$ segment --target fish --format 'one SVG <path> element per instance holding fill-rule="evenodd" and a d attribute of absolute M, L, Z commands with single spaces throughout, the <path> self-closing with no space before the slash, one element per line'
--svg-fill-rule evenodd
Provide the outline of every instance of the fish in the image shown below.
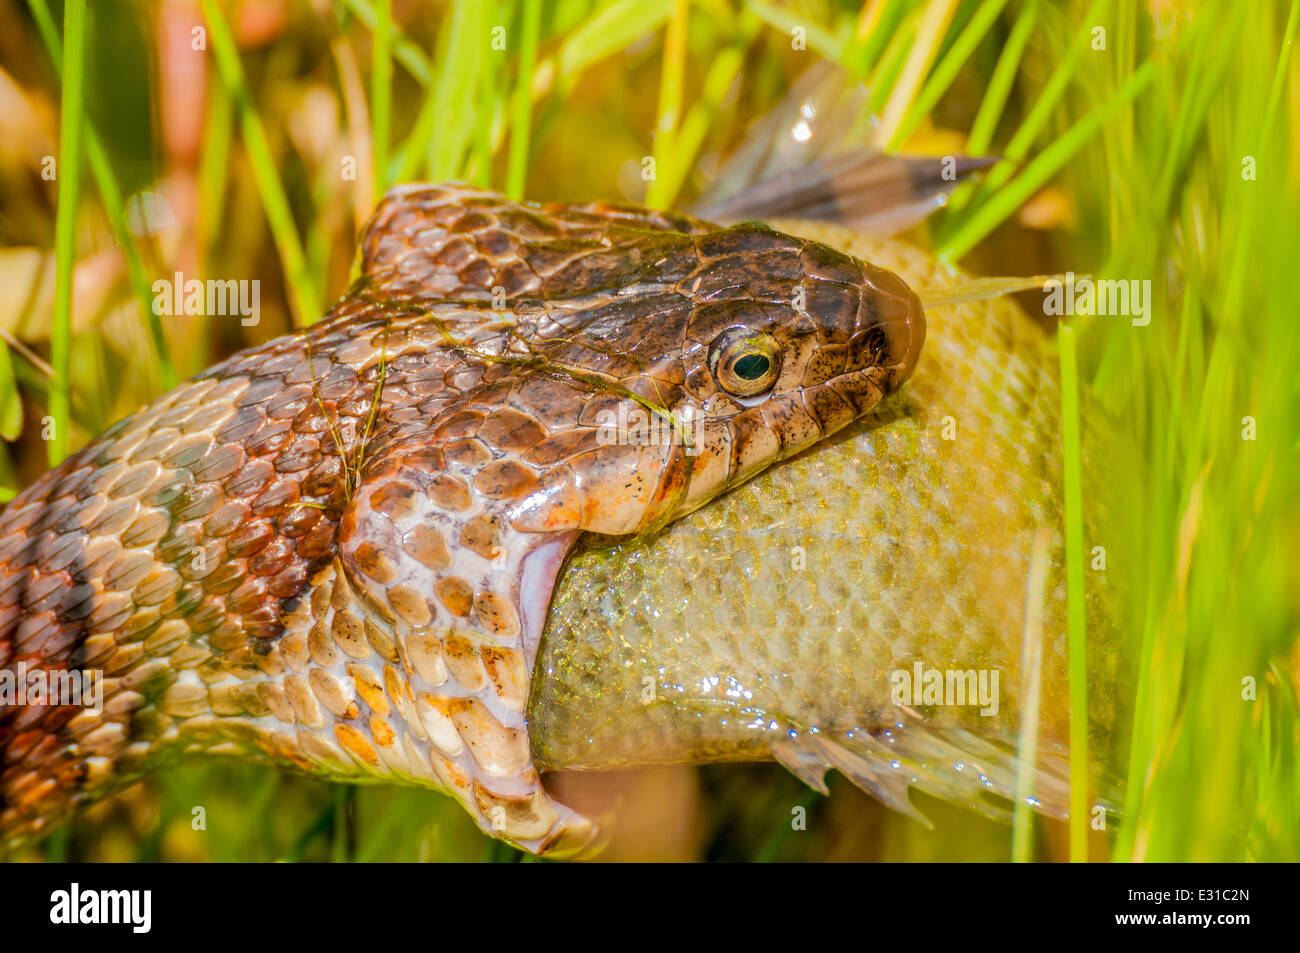
<path fill-rule="evenodd" d="M 912 787 L 1002 821 L 1011 815 L 1024 754 L 1029 754 L 1027 802 L 1042 815 L 1069 817 L 1069 683 L 1060 379 L 1053 341 L 1013 299 L 998 297 L 927 308 L 927 345 L 909 383 L 831 441 L 759 475 L 690 517 L 648 538 L 592 544 L 572 554 L 556 587 L 527 709 L 535 761 L 546 770 L 587 772 L 646 765 L 775 760 L 824 794 L 826 773 L 833 768 L 895 810 L 923 820 L 908 796 Z M 1123 793 L 1119 780 L 1134 673 L 1123 643 L 1123 573 L 1098 568 L 1098 546 L 1120 559 L 1123 542 L 1108 489 L 1125 479 L 1126 437 L 1107 412 L 1083 395 L 1085 535 L 1093 566 L 1086 575 L 1088 726 L 1093 802 L 1116 814 Z M 975 280 L 911 245 L 831 223 L 777 220 L 775 226 L 888 268 L 915 289 L 952 289 Z M 1026 679 L 1026 614 L 1035 594 L 1041 603 L 1041 667 L 1036 684 Z M 1038 697 L 1036 748 L 1018 750 L 1028 700 Z M 1036 595 L 1029 585 L 1036 541 L 1045 550 L 1046 572 Z M 967 698 L 924 693 L 932 672 Z"/>

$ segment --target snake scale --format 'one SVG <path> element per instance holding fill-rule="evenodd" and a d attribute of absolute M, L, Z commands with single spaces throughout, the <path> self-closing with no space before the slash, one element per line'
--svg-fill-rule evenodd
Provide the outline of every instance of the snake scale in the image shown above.
<path fill-rule="evenodd" d="M 632 539 L 652 532 L 860 418 L 907 379 L 920 355 L 926 328 L 920 300 L 898 276 L 823 245 L 750 222 L 725 228 L 686 216 L 610 204 L 529 205 L 463 186 L 404 186 L 389 192 L 363 234 L 360 278 L 323 319 L 306 330 L 234 355 L 127 417 L 15 498 L 0 517 L 0 666 L 102 672 L 102 709 L 31 703 L 0 708 L 0 845 L 14 846 L 48 830 L 77 806 L 112 792 L 184 751 L 235 752 L 337 779 L 386 779 L 439 787 L 459 800 L 484 830 L 529 851 L 566 857 L 598 846 L 601 826 L 548 794 L 530 753 L 526 705 L 547 604 L 566 553 L 581 534 Z M 609 419 L 670 423 L 682 439 L 650 442 L 607 430 Z"/>

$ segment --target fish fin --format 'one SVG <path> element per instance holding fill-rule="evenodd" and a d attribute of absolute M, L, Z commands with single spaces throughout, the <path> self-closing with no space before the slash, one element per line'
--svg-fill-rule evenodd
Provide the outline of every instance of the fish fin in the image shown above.
<path fill-rule="evenodd" d="M 1050 283 L 1062 283 L 1066 277 L 1059 275 L 1037 275 L 1033 276 L 987 277 L 961 279 L 956 277 L 951 283 L 941 286 L 927 286 L 916 291 L 926 309 L 987 300 L 1022 291 L 1033 290 L 1047 290 Z"/>
<path fill-rule="evenodd" d="M 891 770 L 891 766 L 878 751 L 862 750 L 874 746 L 862 743 L 852 746 L 818 735 L 812 739 L 836 768 L 855 785 L 875 797 L 888 807 L 911 818 L 931 830 L 934 826 L 910 801 L 910 786 L 913 781 L 908 775 Z"/>
<path fill-rule="evenodd" d="M 690 211 L 699 218 L 725 223 L 749 219 L 795 218 L 837 222 L 870 234 L 888 236 L 914 225 L 945 204 L 947 195 L 964 179 L 999 160 L 988 157 L 939 157 L 901 156 L 882 153 L 873 143 L 877 122 L 868 109 L 869 92 L 861 81 L 835 64 L 819 63 L 800 76 L 782 102 L 757 123 Z"/>
<path fill-rule="evenodd" d="M 871 235 L 888 236 L 909 228 L 943 206 L 950 191 L 973 173 L 997 160 L 956 156 L 949 167 L 947 157 L 897 156 L 864 149 L 853 153 L 815 160 L 804 166 L 755 183 L 724 199 L 710 196 L 693 206 L 690 212 L 699 218 L 725 223 L 747 220 L 802 219 L 840 223 Z"/>
<path fill-rule="evenodd" d="M 936 797 L 968 808 L 997 821 L 1009 822 L 1016 795 L 1018 760 L 1014 745 L 983 738 L 963 729 L 936 729 L 916 723 L 897 723 L 876 731 L 818 732 L 798 731 L 770 746 L 776 759 L 808 784 L 809 764 L 835 768 L 853 783 L 886 805 L 930 827 L 930 823 L 910 801 L 909 790 L 914 787 Z M 1028 797 L 1031 808 L 1045 815 L 1065 820 L 1069 812 L 1068 755 L 1055 747 L 1044 747 L 1038 755 Z"/>
<path fill-rule="evenodd" d="M 825 774 L 834 766 L 820 752 L 789 738 L 774 741 L 770 746 L 771 753 L 779 763 L 811 788 L 824 796 L 829 796 L 829 790 L 825 782 Z"/>

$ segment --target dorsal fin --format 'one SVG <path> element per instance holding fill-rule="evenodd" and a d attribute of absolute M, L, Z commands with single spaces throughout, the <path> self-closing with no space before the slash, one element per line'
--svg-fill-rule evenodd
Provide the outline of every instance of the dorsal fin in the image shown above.
<path fill-rule="evenodd" d="M 944 204 L 948 193 L 973 172 L 991 165 L 995 159 L 954 156 L 905 156 L 882 153 L 874 143 L 877 121 L 869 109 L 869 91 L 861 81 L 834 63 L 822 62 L 809 69 L 796 81 L 780 104 L 756 123 L 691 210 L 701 218 L 725 223 L 749 219 L 795 218 L 837 222 L 870 234 L 888 236 L 919 222 Z"/>

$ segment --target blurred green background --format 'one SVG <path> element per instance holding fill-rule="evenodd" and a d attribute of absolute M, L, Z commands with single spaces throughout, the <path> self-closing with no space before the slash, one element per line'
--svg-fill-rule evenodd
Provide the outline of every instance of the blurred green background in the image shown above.
<path fill-rule="evenodd" d="M 1293 51 L 1297 3 L 1151 0 L 790 0 L 452 0 L 97 0 L 0 0 L 0 409 L 0 484 L 6 499 L 63 454 L 182 378 L 239 349 L 313 322 L 350 281 L 356 232 L 387 185 L 414 179 L 465 179 L 532 199 L 611 199 L 684 206 L 804 68 L 831 59 L 869 83 L 880 147 L 906 152 L 992 154 L 1008 160 L 908 238 L 981 274 L 1089 273 L 1153 279 L 1156 302 L 1150 327 L 1087 317 L 1075 322 L 1083 381 L 1137 440 L 1142 480 L 1107 490 L 1127 517 L 1139 563 L 1119 568 L 1133 597 L 1124 619 L 1142 655 L 1129 764 L 1110 766 L 1129 780 L 1124 822 L 1089 843 L 1093 860 L 1300 860 L 1296 701 L 1300 604 L 1300 338 L 1292 277 L 1300 248 L 1300 77 Z M 523 855 L 482 837 L 452 801 L 425 791 L 328 785 L 249 765 L 214 762 L 177 767 L 87 811 L 22 858 L 113 860 L 513 860 Z M 916 793 L 933 831 L 890 812 L 836 776 L 825 800 L 774 766 L 657 769 L 618 779 L 627 818 L 608 856 L 619 859 L 1007 859 L 1011 830 Z M 153 317 L 151 283 L 174 274 L 261 280 L 261 323 L 243 328 L 237 318 Z M 1065 859 L 1065 827 L 1036 820 L 1035 857 Z M 60 77 L 65 26 L 84 29 L 84 50 Z M 77 131 L 80 177 L 48 172 Z M 51 443 L 40 438 L 45 415 L 69 423 Z M 808 830 L 791 831 L 791 809 L 808 808 Z M 191 828 L 193 807 L 206 809 L 206 831 Z M 655 180 L 640 178 L 645 156 L 655 158 Z"/>

